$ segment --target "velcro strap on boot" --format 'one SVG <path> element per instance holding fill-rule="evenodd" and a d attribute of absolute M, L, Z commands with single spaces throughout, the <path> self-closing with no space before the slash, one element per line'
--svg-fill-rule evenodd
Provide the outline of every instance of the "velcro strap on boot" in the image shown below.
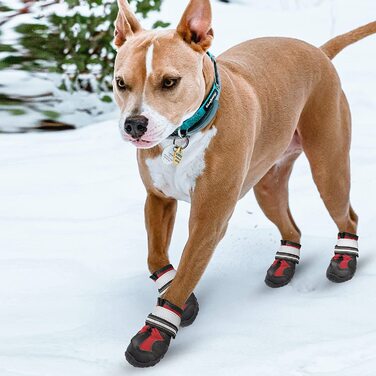
<path fill-rule="evenodd" d="M 358 237 L 357 235 L 345 232 L 343 232 L 338 234 L 338 238 L 337 243 L 335 247 L 334 253 L 337 254 L 343 254 L 350 255 L 358 257 L 359 256 L 358 243 Z"/>
<path fill-rule="evenodd" d="M 300 250 L 301 246 L 300 244 L 284 240 L 281 240 L 281 245 L 279 250 L 276 254 L 275 258 L 278 259 L 282 259 L 290 261 L 292 261 L 298 264 L 300 259 Z"/>
<path fill-rule="evenodd" d="M 162 295 L 166 292 L 173 280 L 176 274 L 176 271 L 171 264 L 168 264 L 151 275 L 150 278 L 155 281 L 159 294 Z"/>
<path fill-rule="evenodd" d="M 179 328 L 183 311 L 183 310 L 164 299 L 158 298 L 158 302 L 153 312 L 149 314 L 146 320 L 146 324 L 157 328 L 167 333 L 175 338 Z"/>

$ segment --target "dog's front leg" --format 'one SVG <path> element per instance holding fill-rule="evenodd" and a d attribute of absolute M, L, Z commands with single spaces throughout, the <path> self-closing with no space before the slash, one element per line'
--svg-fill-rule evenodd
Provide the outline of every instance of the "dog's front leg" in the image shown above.
<path fill-rule="evenodd" d="M 167 290 L 171 284 L 176 274 L 174 267 L 170 263 L 168 255 L 168 250 L 170 243 L 176 214 L 177 204 L 176 200 L 168 198 L 157 196 L 153 193 L 149 193 L 145 205 L 145 221 L 148 238 L 148 265 L 149 269 L 152 274 L 150 277 L 155 283 L 159 294 L 163 295 Z M 193 292 L 185 303 L 183 314 L 181 320 L 181 326 L 188 326 L 192 324 L 197 316 L 199 309 L 199 305 Z"/>
<path fill-rule="evenodd" d="M 126 358 L 133 366 L 145 367 L 154 365 L 160 361 L 168 350 L 171 338 L 175 338 L 181 322 L 185 303 L 201 277 L 218 243 L 224 235 L 229 221 L 239 196 L 241 182 L 224 176 L 220 181 L 214 181 L 208 178 L 198 180 L 195 191 L 192 197 L 192 202 L 189 225 L 189 237 L 184 249 L 182 257 L 175 277 L 164 295 L 158 299 L 158 303 L 153 312 L 147 317 L 146 324 L 132 340 L 126 352 Z"/>
<path fill-rule="evenodd" d="M 229 220 L 233 212 L 239 196 L 241 181 L 237 181 L 232 177 L 233 181 L 229 184 L 228 175 L 224 174 L 221 179 L 198 179 L 195 190 L 192 196 L 192 203 L 189 224 L 189 235 L 176 275 L 165 294 L 160 298 L 154 310 L 146 319 L 146 324 L 131 341 L 126 352 L 126 358 L 133 366 L 144 367 L 151 366 L 159 362 L 167 351 L 170 344 L 171 338 L 175 338 L 182 320 L 185 304 L 202 275 L 218 243 L 225 234 Z"/>
<path fill-rule="evenodd" d="M 179 307 L 183 307 L 184 303 L 199 281 L 204 272 L 217 245 L 224 235 L 228 226 L 228 222 L 232 214 L 238 198 L 238 194 L 228 195 L 221 197 L 211 193 L 209 197 L 199 195 L 200 199 L 193 201 L 191 211 L 189 225 L 189 237 L 184 249 L 177 273 L 169 289 L 164 296 L 165 300 Z"/>
<path fill-rule="evenodd" d="M 145 205 L 145 222 L 148 239 L 148 266 L 151 273 L 155 273 L 165 267 L 169 264 L 168 250 L 170 243 L 176 215 L 177 205 L 177 201 L 173 199 L 159 197 L 152 193 L 148 193 Z"/>

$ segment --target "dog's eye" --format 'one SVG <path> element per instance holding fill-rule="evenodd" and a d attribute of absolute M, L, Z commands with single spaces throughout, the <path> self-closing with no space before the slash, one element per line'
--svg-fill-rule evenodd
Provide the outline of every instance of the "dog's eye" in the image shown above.
<path fill-rule="evenodd" d="M 123 91 L 127 89 L 128 89 L 128 87 L 122 78 L 116 78 L 116 84 L 118 88 L 118 89 Z"/>
<path fill-rule="evenodd" d="M 171 89 L 175 87 L 178 83 L 180 80 L 180 78 L 164 78 L 162 82 L 162 88 L 165 89 Z"/>

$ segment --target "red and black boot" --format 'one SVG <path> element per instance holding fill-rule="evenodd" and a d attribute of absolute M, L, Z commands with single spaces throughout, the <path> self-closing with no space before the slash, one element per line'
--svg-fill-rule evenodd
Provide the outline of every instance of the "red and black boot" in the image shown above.
<path fill-rule="evenodd" d="M 334 251 L 335 254 L 331 261 L 326 274 L 328 279 L 333 282 L 338 283 L 344 282 L 352 279 L 356 271 L 357 263 L 357 257 L 359 256 L 358 245 L 358 237 L 357 235 L 345 232 L 343 232 L 338 234 L 337 244 Z"/>
<path fill-rule="evenodd" d="M 301 246 L 300 244 L 284 240 L 281 240 L 281 245 L 280 250 L 276 253 L 275 260 L 268 270 L 266 275 L 265 282 L 269 287 L 276 288 L 281 287 L 286 285 L 290 282 L 294 275 L 296 266 L 299 262 L 300 258 L 300 250 Z"/>
<path fill-rule="evenodd" d="M 150 277 L 156 284 L 158 291 L 161 296 L 167 291 L 174 278 L 176 274 L 176 271 L 171 264 L 169 264 L 155 272 Z M 185 304 L 183 308 L 183 313 L 181 319 L 181 326 L 184 327 L 191 325 L 195 320 L 198 314 L 199 310 L 199 305 L 197 299 L 193 293 L 192 293 Z"/>
<path fill-rule="evenodd" d="M 165 356 L 170 344 L 171 338 L 175 338 L 179 328 L 183 311 L 178 307 L 164 299 L 158 298 L 158 302 L 153 312 L 149 314 L 146 320 L 145 325 L 132 339 L 125 353 L 126 360 L 133 366 L 142 368 L 154 366 Z"/>

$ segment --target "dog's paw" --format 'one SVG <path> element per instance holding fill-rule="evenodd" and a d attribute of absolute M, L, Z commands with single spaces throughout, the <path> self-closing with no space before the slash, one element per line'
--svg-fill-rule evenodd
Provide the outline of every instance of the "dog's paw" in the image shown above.
<path fill-rule="evenodd" d="M 296 264 L 295 262 L 281 259 L 276 259 L 273 263 L 268 270 L 266 275 L 265 280 L 266 285 L 272 288 L 276 288 L 284 286 L 288 284 L 292 279 L 295 273 Z"/>
<path fill-rule="evenodd" d="M 335 254 L 331 261 L 327 271 L 326 275 L 329 280 L 333 282 L 338 283 L 344 282 L 352 279 L 356 271 L 357 263 L 357 258 L 359 254 L 358 245 L 358 235 L 346 232 L 339 232 L 337 243 L 334 250 Z"/>
<path fill-rule="evenodd" d="M 164 357 L 169 347 L 171 339 L 171 336 L 163 331 L 149 325 L 145 325 L 132 339 L 125 353 L 126 360 L 133 366 L 142 368 L 154 366 Z"/>
<path fill-rule="evenodd" d="M 183 310 L 165 299 L 159 298 L 157 304 L 152 313 L 148 315 L 145 326 L 133 337 L 130 344 L 127 349 L 125 356 L 128 362 L 133 366 L 142 368 L 154 366 L 163 358 L 167 351 L 170 344 L 171 339 L 176 337 L 181 321 Z"/>
<path fill-rule="evenodd" d="M 185 304 L 183 308 L 183 312 L 180 325 L 183 327 L 186 327 L 192 324 L 195 320 L 198 314 L 199 310 L 199 305 L 196 296 L 192 293 Z"/>
<path fill-rule="evenodd" d="M 327 278 L 331 281 L 336 283 L 340 283 L 345 282 L 353 278 L 356 271 L 357 263 L 357 259 L 355 255 L 340 254 L 336 254 L 332 259 L 326 273 Z"/>

